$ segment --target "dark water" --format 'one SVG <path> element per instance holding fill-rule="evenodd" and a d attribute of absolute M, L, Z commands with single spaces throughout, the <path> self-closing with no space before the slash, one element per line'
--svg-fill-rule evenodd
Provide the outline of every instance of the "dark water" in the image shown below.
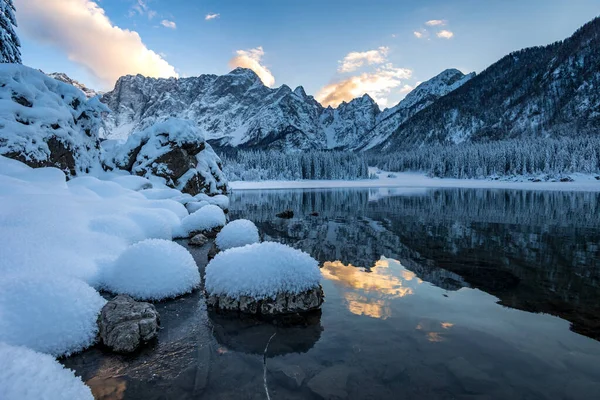
<path fill-rule="evenodd" d="M 207 312 L 201 292 L 157 305 L 163 326 L 157 342 L 139 354 L 125 357 L 110 354 L 97 347 L 63 361 L 89 384 L 97 398 L 148 399 L 265 399 L 263 351 L 271 337 L 266 359 L 267 385 L 271 399 L 351 398 L 355 399 L 600 399 L 600 194 L 496 190 L 362 189 L 356 190 L 238 191 L 232 199 L 231 217 L 255 220 L 265 239 L 279 241 L 308 252 L 322 263 L 326 300 L 321 313 L 311 314 L 302 325 L 292 326 L 267 324 L 252 320 L 228 317 Z M 295 218 L 286 221 L 273 216 L 285 208 L 294 210 Z M 206 263 L 206 248 L 193 251 L 202 271 Z"/>

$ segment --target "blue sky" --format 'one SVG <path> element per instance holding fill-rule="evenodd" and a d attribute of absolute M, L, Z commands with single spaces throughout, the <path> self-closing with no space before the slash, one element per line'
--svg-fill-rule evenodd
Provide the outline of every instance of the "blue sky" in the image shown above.
<path fill-rule="evenodd" d="M 105 90 L 110 89 L 118 75 L 137 72 L 159 76 L 192 76 L 204 73 L 225 74 L 235 65 L 255 66 L 264 82 L 274 78 L 274 86 L 285 84 L 293 88 L 302 84 L 308 93 L 336 103 L 367 91 L 383 106 L 393 106 L 417 83 L 430 78 L 447 68 L 457 68 L 465 72 L 480 71 L 509 52 L 530 46 L 547 44 L 567 37 L 581 25 L 600 14 L 600 0 L 512 0 L 334 1 L 292 0 L 262 1 L 98 0 L 94 17 L 84 15 L 92 0 L 15 0 L 24 64 L 47 71 L 62 71 L 90 86 Z M 142 54 L 133 61 L 127 58 L 136 53 Z M 208 14 L 219 14 L 214 18 L 206 20 Z M 97 14 L 103 11 L 108 23 Z M 138 37 L 125 30 L 138 32 Z M 69 30 L 67 24 L 78 27 Z"/>

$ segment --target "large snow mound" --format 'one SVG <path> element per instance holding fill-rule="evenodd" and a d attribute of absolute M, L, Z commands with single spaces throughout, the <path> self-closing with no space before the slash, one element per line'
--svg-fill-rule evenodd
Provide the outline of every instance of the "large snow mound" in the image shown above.
<path fill-rule="evenodd" d="M 240 219 L 228 223 L 217 235 L 215 242 L 219 250 L 226 250 L 235 247 L 241 247 L 250 244 L 256 243 L 260 241 L 259 233 L 255 224 L 251 221 L 244 219 Z"/>
<path fill-rule="evenodd" d="M 152 238 L 172 240 L 175 232 L 181 231 L 181 220 L 189 215 L 186 209 L 180 202 L 172 200 L 153 200 L 136 191 L 148 183 L 143 179 L 127 179 L 119 172 L 102 173 L 97 176 L 80 176 L 67 182 L 65 174 L 56 168 L 32 168 L 18 161 L 0 156 L 0 317 L 0 340 L 56 355 L 77 351 L 92 343 L 95 336 L 95 319 L 104 301 L 93 288 L 99 288 L 121 254 L 133 244 Z M 166 285 L 182 277 L 191 282 L 182 289 L 169 291 L 169 296 L 187 291 L 199 281 L 197 268 L 185 250 L 186 257 L 174 257 L 175 253 L 167 248 L 167 255 L 152 257 L 156 260 L 174 258 L 184 266 L 193 264 L 193 274 L 180 273 L 181 265 L 162 269 L 162 276 L 154 269 L 153 279 Z M 183 197 L 181 193 L 174 190 L 171 194 L 176 197 Z"/>
<path fill-rule="evenodd" d="M 205 287 L 209 294 L 220 296 L 225 295 L 237 299 L 241 296 L 249 296 L 255 299 L 275 298 L 278 293 L 300 293 L 314 288 L 319 285 L 321 274 L 317 261 L 306 253 L 282 244 L 271 242 L 264 242 L 233 248 L 217 254 L 215 258 L 206 266 Z"/>
<path fill-rule="evenodd" d="M 34 166 L 57 166 L 71 176 L 94 169 L 100 169 L 100 150 L 98 132 L 101 121 L 101 113 L 110 111 L 96 98 L 88 100 L 82 92 L 74 87 L 51 78 L 37 70 L 17 64 L 0 64 L 0 155 L 6 155 L 20 160 Z"/>
<path fill-rule="evenodd" d="M 46 354 L 42 354 L 23 347 L 11 346 L 0 342 L 0 399 L 37 400 L 45 399 L 52 400 L 94 400 L 91 391 L 70 369 L 66 369 L 51 356 Z"/>
<path fill-rule="evenodd" d="M 158 300 L 174 297 L 191 291 L 200 284 L 200 276 L 197 266 L 192 256 L 185 248 L 178 244 L 168 240 L 148 239 L 133 245 L 123 252 L 115 262 L 113 266 L 107 270 L 102 280 L 104 287 L 112 292 L 130 295 L 135 298 L 146 300 Z"/>
<path fill-rule="evenodd" d="M 22 345 L 37 351 L 51 354 L 55 356 L 67 355 L 81 350 L 93 344 L 98 331 L 97 318 L 106 301 L 91 287 L 78 279 L 45 275 L 38 276 L 25 275 L 5 277 L 0 280 L 0 341 L 13 345 Z"/>
<path fill-rule="evenodd" d="M 226 193 L 228 189 L 227 181 L 222 171 L 222 164 L 220 159 L 205 140 L 205 136 L 192 121 L 174 118 L 170 118 L 133 134 L 128 137 L 126 142 L 120 145 L 115 143 L 104 147 L 107 154 L 104 160 L 107 166 L 126 170 L 136 175 L 144 176 L 150 179 L 157 177 L 163 180 L 167 186 L 194 195 L 199 193 L 216 194 Z M 155 198 L 169 194 L 157 192 L 147 192 Z"/>
<path fill-rule="evenodd" d="M 188 237 L 193 233 L 207 231 L 222 227 L 226 224 L 226 217 L 222 209 L 215 205 L 208 205 L 201 208 L 193 213 L 182 219 L 181 224 L 181 230 L 179 231 L 177 236 L 184 237 Z"/>

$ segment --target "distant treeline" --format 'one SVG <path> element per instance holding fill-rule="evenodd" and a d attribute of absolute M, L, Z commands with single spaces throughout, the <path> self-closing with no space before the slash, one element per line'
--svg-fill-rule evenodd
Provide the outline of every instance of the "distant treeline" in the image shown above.
<path fill-rule="evenodd" d="M 369 165 L 387 171 L 421 171 L 437 177 L 468 178 L 481 178 L 495 176 L 505 176 L 547 174 L 551 175 L 573 173 L 600 173 L 600 137 L 584 137 L 582 138 L 538 139 L 526 139 L 441 146 L 424 146 L 416 149 L 383 154 L 370 154 L 368 158 Z"/>
<path fill-rule="evenodd" d="M 230 181 L 299 180 L 348 180 L 365 179 L 369 177 L 367 159 L 364 154 L 332 151 L 316 151 L 285 153 L 278 151 L 263 151 L 252 150 L 232 152 L 221 156 L 224 166 L 224 173 Z"/>

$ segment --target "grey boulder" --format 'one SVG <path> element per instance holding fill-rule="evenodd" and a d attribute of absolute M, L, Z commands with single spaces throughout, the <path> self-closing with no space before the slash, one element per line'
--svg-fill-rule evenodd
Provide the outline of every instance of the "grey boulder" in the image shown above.
<path fill-rule="evenodd" d="M 159 323 L 159 315 L 155 308 L 152 304 L 145 302 L 139 302 L 126 295 L 118 295 L 106 304 L 102 309 L 99 320 L 100 337 L 103 344 L 110 348 L 112 351 L 120 353 L 131 353 L 138 349 L 142 344 L 154 339 L 157 335 Z"/>

